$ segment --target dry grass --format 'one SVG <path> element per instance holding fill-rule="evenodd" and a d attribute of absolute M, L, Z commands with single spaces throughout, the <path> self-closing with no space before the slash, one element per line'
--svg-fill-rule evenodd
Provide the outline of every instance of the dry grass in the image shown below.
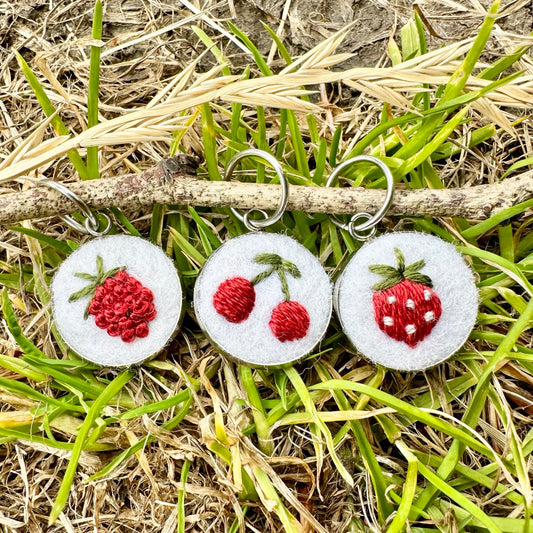
<path fill-rule="evenodd" d="M 231 104 L 244 103 L 243 121 L 249 132 L 261 125 L 256 106 L 264 106 L 267 140 L 279 138 L 280 109 L 294 109 L 306 149 L 312 154 L 313 145 L 306 114 L 314 114 L 320 136 L 330 144 L 341 124 L 340 153 L 347 153 L 388 113 L 421 112 L 412 105 L 414 95 L 446 83 L 472 45 L 473 37 L 451 42 L 394 66 L 342 68 L 350 54 L 336 51 L 347 35 L 335 32 L 289 66 L 282 68 L 278 56 L 271 55 L 275 75 L 244 77 L 237 67 L 234 76 L 225 76 L 209 50 L 187 30 L 196 23 L 212 36 L 230 61 L 242 61 L 242 55 L 216 29 L 215 5 L 207 2 L 196 15 L 186 8 L 169 13 L 169 6 L 150 0 L 133 12 L 107 12 L 109 20 L 141 18 L 144 29 L 107 36 L 102 52 L 100 125 L 87 129 L 88 58 L 90 2 L 55 3 L 38 24 L 15 16 L 0 64 L 0 193 L 27 186 L 13 179 L 27 174 L 71 181 L 76 176 L 66 155 L 69 149 L 100 145 L 100 170 L 103 177 L 149 168 L 167 155 L 175 135 L 184 151 L 204 156 L 201 104 L 211 103 L 214 123 L 223 130 L 231 130 Z M 294 516 L 294 532 L 385 531 L 392 521 L 382 523 L 368 470 L 343 420 L 329 420 L 326 415 L 339 409 L 331 392 L 314 389 L 312 400 L 338 442 L 337 453 L 353 481 L 353 488 L 343 479 L 305 417 L 295 425 L 282 418 L 271 426 L 274 450 L 270 456 L 261 452 L 255 433 L 245 431 L 254 420 L 237 366 L 224 360 L 202 336 L 190 311 L 180 336 L 160 357 L 139 370 L 125 389 L 136 405 L 163 400 L 188 385 L 185 375 L 196 379 L 190 411 L 172 432 L 160 427 L 177 414 L 176 406 L 109 425 L 99 441 L 122 450 L 151 434 L 158 438 L 96 483 L 86 481 L 117 454 L 113 451 L 83 451 L 68 503 L 55 525 L 45 528 L 70 452 L 43 443 L 0 438 L 0 530 L 23 532 L 164 532 L 281 531 L 279 503 L 265 487 L 273 487 Z M 424 373 L 408 374 L 374 369 L 340 340 L 334 324 L 324 345 L 329 352 L 297 367 L 308 387 L 323 381 L 320 371 L 356 383 L 368 383 L 407 403 L 434 410 L 441 419 L 461 420 L 476 392 L 483 366 L 533 296 L 514 282 L 513 273 L 492 285 L 502 292 L 487 303 L 478 330 L 458 358 Z M 489 401 L 484 402 L 475 436 L 498 454 L 495 461 L 468 447 L 450 483 L 489 516 L 524 520 L 523 500 L 509 499 L 505 491 L 527 492 L 527 483 L 504 460 L 517 439 L 522 443 L 526 473 L 530 473 L 531 416 L 533 412 L 533 378 L 526 365 L 531 359 L 531 335 L 526 328 L 517 338 L 518 356 L 503 359 L 491 375 Z M 512 164 L 532 154 L 533 63 L 525 54 L 517 64 L 524 74 L 473 102 L 468 121 L 457 127 L 448 146 L 451 153 L 435 163 L 442 182 L 450 188 L 497 181 Z M 51 359 L 60 354 L 51 324 L 45 288 L 36 288 L 35 279 L 49 280 L 48 252 L 37 240 L 2 227 L 0 237 L 1 274 L 21 277 L 8 289 L 23 332 Z M 453 443 L 450 436 L 355 392 L 347 392 L 348 401 L 364 410 L 362 428 L 395 496 L 401 496 L 408 469 L 407 457 L 374 417 L 389 416 L 411 450 L 425 455 L 424 462 L 436 470 Z M 21 72 L 12 50 L 22 51 L 70 131 L 70 136 L 56 136 Z M 446 497 L 439 510 L 431 507 L 412 531 L 477 531 Z M 28 412 L 39 402 L 2 389 L 0 393 L 0 428 L 44 423 Z M 532 43 L 532 38 L 495 28 L 488 53 L 475 67 L 478 74 L 499 56 Z M 485 10 L 478 1 L 457 3 L 445 0 L 438 18 L 428 17 L 433 33 L 447 16 L 480 23 Z M 466 226 L 443 219 L 439 227 L 474 247 L 505 257 L 497 227 L 473 243 L 460 235 Z M 63 442 L 74 441 L 81 419 L 69 413 L 52 419 L 50 433 Z M 85 240 L 54 221 L 35 221 L 23 224 L 60 240 Z M 269 406 L 281 400 L 273 375 L 255 375 L 262 400 Z M 51 380 L 28 379 L 3 366 L 0 377 L 31 384 L 45 395 L 58 395 Z M 515 244 L 530 233 L 531 212 L 526 210 L 509 224 Z M 21 351 L 3 322 L 0 343 L 2 355 L 19 359 Z M 252 478 L 259 499 L 243 503 L 238 496 L 243 487 L 243 470 Z M 221 240 L 228 235 L 223 216 L 203 214 L 203 219 Z M 472 133 L 489 124 L 496 125 L 491 140 L 469 147 Z M 491 262 L 480 261 L 475 265 L 481 278 L 506 272 L 506 265 L 493 271 Z M 141 232 L 151 231 L 147 213 L 126 213 Z M 328 241 L 319 256 L 334 275 L 337 262 Z M 399 27 L 410 17 L 410 3 L 398 2 L 394 7 Z M 490 81 L 472 75 L 465 89 L 469 92 L 485 88 Z M 469 480 L 470 471 L 483 469 L 492 486 Z M 512 2 L 500 12 L 509 18 L 528 3 Z M 198 259 L 189 257 L 186 280 L 190 289 Z M 191 223 L 188 212 L 175 206 L 166 213 Z M 115 374 L 90 367 L 83 372 L 109 380 Z M 180 523 L 177 507 L 180 491 L 184 494 L 185 521 Z M 221 155 L 228 141 L 217 131 L 216 142 Z M 106 406 L 104 417 L 117 415 L 122 407 Z M 179 479 L 187 460 L 191 467 L 185 484 Z M 222 459 L 221 446 L 231 455 L 231 467 Z M 400 229 L 412 221 L 401 220 L 387 223 Z M 304 98 L 304 86 L 312 90 L 311 99 Z M 68 29 L 53 37 L 61 23 Z M 305 179 L 295 171 L 293 182 Z M 523 275 L 531 279 L 530 265 Z M 162 243 L 172 249 L 171 238 Z M 15 2 L 5 12 L 18 9 Z"/>

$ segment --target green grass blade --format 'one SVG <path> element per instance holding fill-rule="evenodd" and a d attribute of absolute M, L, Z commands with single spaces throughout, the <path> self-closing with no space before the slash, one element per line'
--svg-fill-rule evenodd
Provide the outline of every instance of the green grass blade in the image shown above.
<path fill-rule="evenodd" d="M 180 478 L 181 487 L 178 491 L 177 514 L 177 533 L 185 533 L 185 521 L 186 517 L 185 508 L 185 502 L 186 490 L 185 486 L 187 479 L 189 471 L 190 465 L 190 460 L 185 459 L 181 469 Z"/>
<path fill-rule="evenodd" d="M 497 226 L 502 222 L 510 218 L 520 214 L 533 206 L 533 199 L 531 199 L 502 210 L 489 218 L 463 231 L 461 234 L 465 239 L 470 240 L 479 236 Z"/>
<path fill-rule="evenodd" d="M 477 518 L 488 530 L 491 533 L 501 533 L 501 531 L 494 523 L 480 508 L 464 495 L 452 487 L 419 461 L 416 457 L 401 441 L 396 444 L 405 457 L 412 461 L 416 462 L 418 467 L 418 471 L 426 478 L 431 485 L 442 492 L 473 516 Z"/>
<path fill-rule="evenodd" d="M 100 51 L 101 49 L 99 45 L 91 45 L 90 50 L 90 64 L 87 113 L 88 127 L 89 128 L 98 124 L 99 100 L 100 64 Z M 98 150 L 98 146 L 89 146 L 87 149 L 87 170 L 89 179 L 97 179 L 99 175 Z M 102 26 L 103 10 L 101 1 L 97 0 L 94 9 L 92 31 L 92 39 L 100 41 L 102 37 Z"/>
<path fill-rule="evenodd" d="M 101 416 L 102 410 L 112 398 L 119 394 L 122 389 L 135 373 L 128 371 L 119 375 L 110 383 L 106 387 L 97 398 L 89 410 L 77 436 L 68 465 L 55 501 L 49 517 L 49 525 L 52 525 L 57 519 L 67 503 L 71 487 L 76 471 L 79 459 L 84 447 L 85 442 L 94 423 L 97 417 Z"/>
<path fill-rule="evenodd" d="M 533 318 L 533 298 L 531 298 L 524 312 L 513 325 L 498 347 L 485 367 L 467 407 L 462 421 L 473 428 L 476 424 L 484 407 L 494 369 L 512 350 L 518 340 Z M 436 473 L 442 480 L 446 480 L 453 472 L 465 449 L 465 442 L 456 438 L 455 439 Z M 419 495 L 414 505 L 419 509 L 425 509 L 435 496 L 438 490 L 434 485 L 430 485 Z M 416 520 L 418 514 L 414 513 L 410 516 L 410 520 Z"/>
<path fill-rule="evenodd" d="M 341 379 L 334 379 L 311 386 L 310 390 L 328 390 L 333 391 L 337 390 L 354 391 L 368 396 L 384 405 L 392 408 L 414 420 L 417 420 L 446 434 L 453 436 L 466 445 L 485 455 L 490 458 L 494 457 L 493 451 L 488 448 L 474 438 L 464 430 L 458 428 L 447 422 L 385 392 L 370 386 Z"/>
<path fill-rule="evenodd" d="M 35 95 L 44 112 L 47 117 L 52 117 L 51 124 L 55 132 L 60 135 L 70 135 L 70 132 L 56 112 L 55 108 L 46 94 L 44 89 L 31 69 L 24 59 L 19 53 L 15 52 L 15 56 L 24 75 Z M 89 179 L 87 168 L 80 155 L 76 149 L 72 149 L 67 154 L 79 175 L 81 179 Z"/>
<path fill-rule="evenodd" d="M 300 376 L 294 367 L 289 367 L 284 370 L 299 396 L 305 408 L 315 421 L 314 423 L 322 434 L 329 452 L 334 463 L 342 477 L 351 487 L 354 483 L 352 478 L 339 458 L 336 453 L 332 435 L 324 422 L 320 419 L 315 406 L 308 389 Z"/>
<path fill-rule="evenodd" d="M 359 452 L 364 464 L 370 475 L 374 488 L 378 505 L 378 513 L 383 524 L 391 514 L 393 509 L 386 495 L 387 487 L 387 482 L 382 469 L 377 460 L 374 452 L 362 425 L 359 421 L 355 420 L 349 422 L 349 426 L 357 442 Z M 340 391 L 335 391 L 334 394 L 335 399 L 340 409 L 347 410 L 353 409 L 345 395 Z M 324 382 L 332 378 L 324 365 L 317 363 L 316 368 L 320 377 Z M 364 405 L 357 405 L 355 409 L 362 409 Z"/>
<path fill-rule="evenodd" d="M 273 29 L 269 25 L 262 21 L 261 20 L 262 25 L 267 31 L 275 43 L 280 55 L 288 66 L 293 61 L 287 49 L 281 40 Z"/>
<path fill-rule="evenodd" d="M 217 181 L 222 179 L 218 169 L 217 154 L 217 145 L 214 120 L 209 102 L 201 105 L 202 127 L 202 138 L 204 150 L 204 155 L 207 169 L 210 180 Z"/>
<path fill-rule="evenodd" d="M 274 448 L 274 444 L 270 434 L 270 427 L 267 422 L 265 409 L 263 407 L 260 395 L 255 383 L 252 371 L 249 367 L 240 365 L 238 371 L 241 382 L 246 392 L 251 407 L 260 449 L 267 455 L 272 455 Z"/>
<path fill-rule="evenodd" d="M 86 482 L 91 482 L 106 476 L 117 468 L 127 459 L 144 448 L 157 439 L 157 437 L 153 435 L 148 435 L 119 454 L 115 457 L 103 468 L 88 478 Z M 189 394 L 186 398 L 176 415 L 161 426 L 165 430 L 170 431 L 179 425 L 189 411 L 192 401 L 192 395 L 188 389 Z"/>
<path fill-rule="evenodd" d="M 417 476 L 418 470 L 416 457 L 409 453 L 410 454 L 404 454 L 408 462 L 408 467 L 403 488 L 401 501 L 395 516 L 386 532 L 388 533 L 401 533 L 405 531 L 411 506 L 416 493 L 417 483 Z M 401 443 L 397 443 L 397 447 L 401 447 Z"/>
<path fill-rule="evenodd" d="M 258 67 L 263 75 L 268 76 L 272 75 L 272 71 L 268 66 L 264 58 L 255 45 L 244 32 L 240 30 L 237 26 L 228 21 L 227 23 L 231 30 L 245 45 L 252 53 L 255 62 Z"/>
<path fill-rule="evenodd" d="M 48 245 L 54 248 L 60 252 L 65 255 L 69 255 L 72 251 L 72 250 L 68 244 L 62 241 L 53 238 L 41 232 L 30 228 L 22 227 L 10 227 L 9 229 L 25 235 L 27 235 L 38 240 L 44 244 Z"/>
<path fill-rule="evenodd" d="M 46 355 L 33 344 L 22 332 L 17 320 L 6 288 L 4 287 L 2 291 L 2 311 L 7 325 L 10 332 L 21 349 L 26 355 L 32 355 L 38 358 L 46 358 Z"/>

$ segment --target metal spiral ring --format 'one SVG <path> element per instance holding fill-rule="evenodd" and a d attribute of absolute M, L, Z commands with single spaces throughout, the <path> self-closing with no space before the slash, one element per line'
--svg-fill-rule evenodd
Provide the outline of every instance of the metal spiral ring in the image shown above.
<path fill-rule="evenodd" d="M 46 179 L 42 179 L 24 178 L 30 179 L 40 186 L 45 186 L 55 190 L 70 200 L 76 203 L 79 207 L 80 212 L 86 217 L 84 223 L 82 224 L 69 215 L 63 215 L 59 217 L 70 227 L 80 232 L 89 234 L 96 237 L 105 235 L 110 231 L 112 224 L 110 217 L 104 213 L 100 213 L 106 222 L 105 226 L 101 231 L 98 219 L 95 214 L 83 200 L 75 193 L 62 183 Z"/>
<path fill-rule="evenodd" d="M 367 213 L 358 213 L 353 216 L 347 224 L 334 215 L 330 215 L 330 219 L 334 225 L 349 232 L 352 237 L 358 240 L 366 240 L 370 238 L 375 234 L 377 224 L 382 220 L 392 203 L 395 183 L 392 173 L 387 165 L 382 161 L 374 156 L 364 155 L 359 155 L 345 161 L 335 168 L 329 177 L 326 183 L 325 187 L 331 187 L 341 172 L 349 166 L 362 161 L 371 163 L 379 167 L 384 173 L 387 183 L 387 187 L 385 200 L 382 206 L 373 216 Z M 366 221 L 359 224 L 355 222 L 361 218 L 366 218 Z"/>
<path fill-rule="evenodd" d="M 274 156 L 267 152 L 259 149 L 252 148 L 240 152 L 231 159 L 225 172 L 224 180 L 229 180 L 233 173 L 238 162 L 243 158 L 255 156 L 269 163 L 275 171 L 279 179 L 281 187 L 281 197 L 279 205 L 273 214 L 269 216 L 264 210 L 258 209 L 252 209 L 248 211 L 243 215 L 234 208 L 230 208 L 231 212 L 242 222 L 249 231 L 257 231 L 267 227 L 280 220 L 287 207 L 289 197 L 288 194 L 288 182 L 285 177 L 282 166 Z M 250 215 L 256 211 L 262 214 L 264 218 L 260 220 L 251 220 Z"/>

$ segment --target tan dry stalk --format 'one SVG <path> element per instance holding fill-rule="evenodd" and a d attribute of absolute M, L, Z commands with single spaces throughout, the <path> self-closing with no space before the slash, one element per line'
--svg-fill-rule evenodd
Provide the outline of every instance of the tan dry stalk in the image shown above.
<path fill-rule="evenodd" d="M 216 182 L 198 179 L 196 175 L 196 160 L 184 154 L 165 160 L 156 166 L 141 173 L 69 184 L 69 188 L 94 210 L 112 207 L 135 209 L 161 204 L 171 204 L 214 207 L 234 207 L 240 209 L 255 209 L 274 210 L 278 204 L 281 192 L 279 185 L 232 182 Z M 471 220 L 484 220 L 504 209 L 533 198 L 533 171 L 527 171 L 516 177 L 508 178 L 503 182 L 451 189 L 435 189 L 397 190 L 388 214 L 399 216 L 465 217 Z M 314 213 L 354 214 L 361 212 L 375 213 L 384 201 L 385 191 L 359 188 L 332 188 L 291 185 L 287 210 Z M 23 191 L 0 196 L 0 224 L 6 224 L 28 219 L 35 219 L 72 213 L 79 210 L 79 206 L 54 190 L 40 186 Z"/>

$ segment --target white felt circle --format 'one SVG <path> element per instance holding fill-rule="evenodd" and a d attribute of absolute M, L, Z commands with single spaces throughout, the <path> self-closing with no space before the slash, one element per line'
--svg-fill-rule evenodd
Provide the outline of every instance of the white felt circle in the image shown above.
<path fill-rule="evenodd" d="M 127 366 L 137 364 L 158 353 L 172 337 L 178 327 L 182 314 L 183 294 L 178 274 L 172 262 L 160 248 L 141 238 L 127 235 L 113 235 L 92 240 L 81 246 L 68 257 L 60 266 L 52 281 L 52 301 L 54 318 L 59 332 L 67 344 L 82 357 L 104 366 Z M 96 326 L 94 318 L 91 314 L 85 320 L 84 313 L 90 299 L 89 295 L 73 302 L 69 302 L 70 295 L 85 287 L 89 282 L 74 275 L 79 272 L 96 273 L 96 256 L 102 256 L 105 271 L 125 265 L 127 274 L 132 276 L 153 292 L 156 317 L 148 323 L 149 333 L 145 338 L 136 337 L 132 342 L 125 342 L 119 337 L 111 337 L 107 331 Z"/>
<path fill-rule="evenodd" d="M 231 239 L 212 254 L 204 266 L 196 282 L 194 294 L 195 313 L 201 327 L 216 346 L 224 353 L 243 363 L 255 366 L 280 366 L 293 362 L 310 353 L 322 338 L 328 326 L 332 310 L 332 285 L 320 262 L 306 248 L 288 236 L 262 232 L 247 234 Z M 277 339 L 269 327 L 272 312 L 284 299 L 278 275 L 272 275 L 255 285 L 256 298 L 254 307 L 247 319 L 239 323 L 232 323 L 217 312 L 213 304 L 213 296 L 222 282 L 235 277 L 241 277 L 251 281 L 254 277 L 268 269 L 266 265 L 255 263 L 254 258 L 261 253 L 274 253 L 295 264 L 301 272 L 301 277 L 297 278 L 287 275 L 290 299 L 306 307 L 310 319 L 309 328 L 304 338 L 283 342 Z"/>
<path fill-rule="evenodd" d="M 335 285 L 334 305 L 344 331 L 354 346 L 365 356 L 372 361 L 392 369 L 408 371 L 425 369 L 442 362 L 452 355 L 464 344 L 476 322 L 478 306 L 478 294 L 472 272 L 454 246 L 434 236 L 415 232 L 397 232 L 380 236 L 368 242 L 351 259 Z M 442 313 L 437 323 L 428 335 L 413 347 L 390 337 L 379 328 L 375 320 L 372 298 L 372 286 L 384 279 L 380 276 L 369 271 L 369 266 L 379 264 L 397 266 L 394 248 L 398 248 L 404 253 L 406 266 L 423 258 L 425 265 L 419 272 L 430 277 L 433 283 L 433 289 L 442 302 Z"/>

